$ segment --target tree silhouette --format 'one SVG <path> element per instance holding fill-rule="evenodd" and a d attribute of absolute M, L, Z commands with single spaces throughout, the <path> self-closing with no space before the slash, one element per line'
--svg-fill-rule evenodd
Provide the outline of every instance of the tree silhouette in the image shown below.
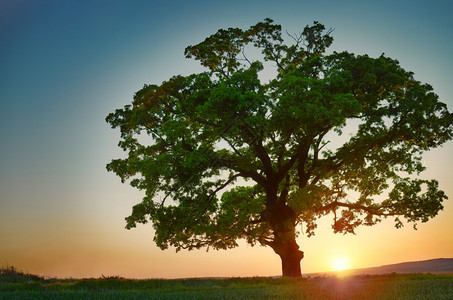
<path fill-rule="evenodd" d="M 126 219 L 128 230 L 138 223 L 152 222 L 155 230 L 155 241 L 162 250 L 174 245 L 177 250 L 200 248 L 226 249 L 236 247 L 238 239 L 245 239 L 249 244 L 269 246 L 281 257 L 283 276 L 301 277 L 300 260 L 304 257 L 296 241 L 297 234 L 296 225 L 302 223 L 308 236 L 314 234 L 317 218 L 328 214 L 333 216 L 333 232 L 351 234 L 358 225 L 372 225 L 387 217 L 393 217 L 397 228 L 403 226 L 402 220 L 415 223 L 427 221 L 438 213 L 446 196 L 435 180 L 422 180 L 415 176 L 424 170 L 421 160 L 421 153 L 452 139 L 453 116 L 433 92 L 431 86 L 415 80 L 412 73 L 402 69 L 397 61 L 383 55 L 377 58 L 345 52 L 328 54 L 324 51 L 333 43 L 332 32 L 316 21 L 297 35 L 288 35 L 291 45 L 284 41 L 280 26 L 267 19 L 245 30 L 237 28 L 222 29 L 195 46 L 188 46 L 185 51 L 187 58 L 194 58 L 207 68 L 206 72 L 185 76 L 176 76 L 159 85 L 146 85 L 135 94 L 132 104 L 109 114 L 105 121 L 121 131 L 120 147 L 129 155 L 125 158 L 112 160 L 107 169 L 116 173 L 124 181 L 129 179 L 132 186 L 145 191 L 146 195 Z M 274 77 L 264 84 L 258 77 L 269 68 L 273 70 Z M 248 53 L 254 54 L 254 61 Z"/>

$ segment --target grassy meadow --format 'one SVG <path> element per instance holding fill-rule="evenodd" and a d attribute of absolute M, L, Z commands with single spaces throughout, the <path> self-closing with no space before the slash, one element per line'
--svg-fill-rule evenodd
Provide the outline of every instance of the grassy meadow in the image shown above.
<path fill-rule="evenodd" d="M 262 277 L 252 278 L 206 279 L 184 279 L 170 280 L 158 279 L 138 280 L 126 279 L 118 277 L 107 277 L 96 279 L 47 279 L 22 272 L 12 267 L 0 269 L 0 299 L 337 299 L 453 299 L 453 274 L 436 275 L 432 274 L 407 274 L 367 275 L 344 277 L 322 277 L 295 279 L 289 278 L 266 278 Z"/>

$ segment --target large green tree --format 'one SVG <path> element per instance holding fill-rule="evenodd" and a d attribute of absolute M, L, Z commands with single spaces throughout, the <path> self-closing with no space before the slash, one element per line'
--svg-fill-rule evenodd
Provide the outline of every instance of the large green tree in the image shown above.
<path fill-rule="evenodd" d="M 237 28 L 222 29 L 195 46 L 188 46 L 185 51 L 187 58 L 196 58 L 207 72 L 185 76 L 175 76 L 160 85 L 146 85 L 136 93 L 132 104 L 107 115 L 107 123 L 121 131 L 120 147 L 128 154 L 126 158 L 113 160 L 106 167 L 133 186 L 146 192 L 142 202 L 134 206 L 131 215 L 126 218 L 128 230 L 138 223 L 152 222 L 155 230 L 154 240 L 162 250 L 174 245 L 175 250 L 201 248 L 225 249 L 236 247 L 238 239 L 245 239 L 249 244 L 269 246 L 281 257 L 283 276 L 301 277 L 300 260 L 304 257 L 296 241 L 301 222 L 308 236 L 312 235 L 319 217 L 332 214 L 334 233 L 352 233 L 358 225 L 372 225 L 387 217 L 395 218 L 396 227 L 402 227 L 404 219 L 408 222 L 425 222 L 438 214 L 446 197 L 436 181 L 416 178 L 424 168 L 421 162 L 421 153 L 452 139 L 453 117 L 429 85 L 415 80 L 412 73 L 404 70 L 397 61 L 383 55 L 377 58 L 345 52 L 326 54 L 326 50 L 332 43 L 331 30 L 316 22 L 297 35 L 285 35 L 288 44 L 282 36 L 281 27 L 267 19 L 245 30 Z M 266 82 L 259 77 L 274 76 Z"/>

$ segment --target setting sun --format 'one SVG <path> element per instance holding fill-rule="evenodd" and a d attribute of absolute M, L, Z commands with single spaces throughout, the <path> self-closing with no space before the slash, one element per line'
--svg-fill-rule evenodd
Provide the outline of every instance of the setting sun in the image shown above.
<path fill-rule="evenodd" d="M 332 260 L 332 269 L 335 271 L 342 271 L 348 269 L 350 265 L 350 262 L 348 258 L 343 256 L 335 256 Z"/>

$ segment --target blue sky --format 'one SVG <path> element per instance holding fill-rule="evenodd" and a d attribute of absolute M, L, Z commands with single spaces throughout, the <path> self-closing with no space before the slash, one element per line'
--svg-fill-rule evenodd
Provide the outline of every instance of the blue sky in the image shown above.
<path fill-rule="evenodd" d="M 49 274 L 100 275 L 101 269 L 124 274 L 143 274 L 147 276 L 173 276 L 148 267 L 141 272 L 106 262 L 86 272 L 73 267 L 72 271 L 62 271 L 65 267 L 85 258 L 82 253 L 73 260 L 51 260 L 44 253 L 52 246 L 62 258 L 82 243 L 88 255 L 117 247 L 122 250 L 111 257 L 129 256 L 136 251 L 144 251 L 138 256 L 153 260 L 144 253 L 158 253 L 151 242 L 152 232 L 151 227 L 137 229 L 135 233 L 124 230 L 124 217 L 128 215 L 133 204 L 139 202 L 142 194 L 125 185 L 105 170 L 105 164 L 122 153 L 117 149 L 118 133 L 110 129 L 104 120 L 107 114 L 131 102 L 134 93 L 146 83 L 159 83 L 176 74 L 189 74 L 202 70 L 195 61 L 184 58 L 184 47 L 199 42 L 220 28 L 233 27 L 247 28 L 269 16 L 293 34 L 317 19 L 328 27 L 335 28 L 333 50 L 378 56 L 382 53 L 399 60 L 403 67 L 414 72 L 416 79 L 432 84 L 439 97 L 453 111 L 453 61 L 451 57 L 453 46 L 453 2 L 446 0 L 422 1 L 140 1 L 109 1 L 95 0 L 61 1 L 1 0 L 0 8 L 0 263 L 16 264 L 30 270 Z M 452 199 L 452 190 L 448 185 L 452 179 L 452 142 L 427 155 L 428 176 L 439 179 L 442 187 Z M 453 245 L 439 252 L 453 255 Z M 160 254 L 164 259 L 173 260 L 175 254 Z M 448 205 L 445 214 L 452 216 L 453 205 Z M 208 268 L 195 274 L 212 275 Z M 317 266 L 308 263 L 307 268 L 316 271 Z M 262 271 L 270 274 L 280 266 Z M 246 257 L 255 252 L 244 249 Z M 21 251 L 36 246 L 36 251 Z M 184 261 L 186 253 L 178 258 Z M 128 243 L 138 243 L 127 248 Z"/>

